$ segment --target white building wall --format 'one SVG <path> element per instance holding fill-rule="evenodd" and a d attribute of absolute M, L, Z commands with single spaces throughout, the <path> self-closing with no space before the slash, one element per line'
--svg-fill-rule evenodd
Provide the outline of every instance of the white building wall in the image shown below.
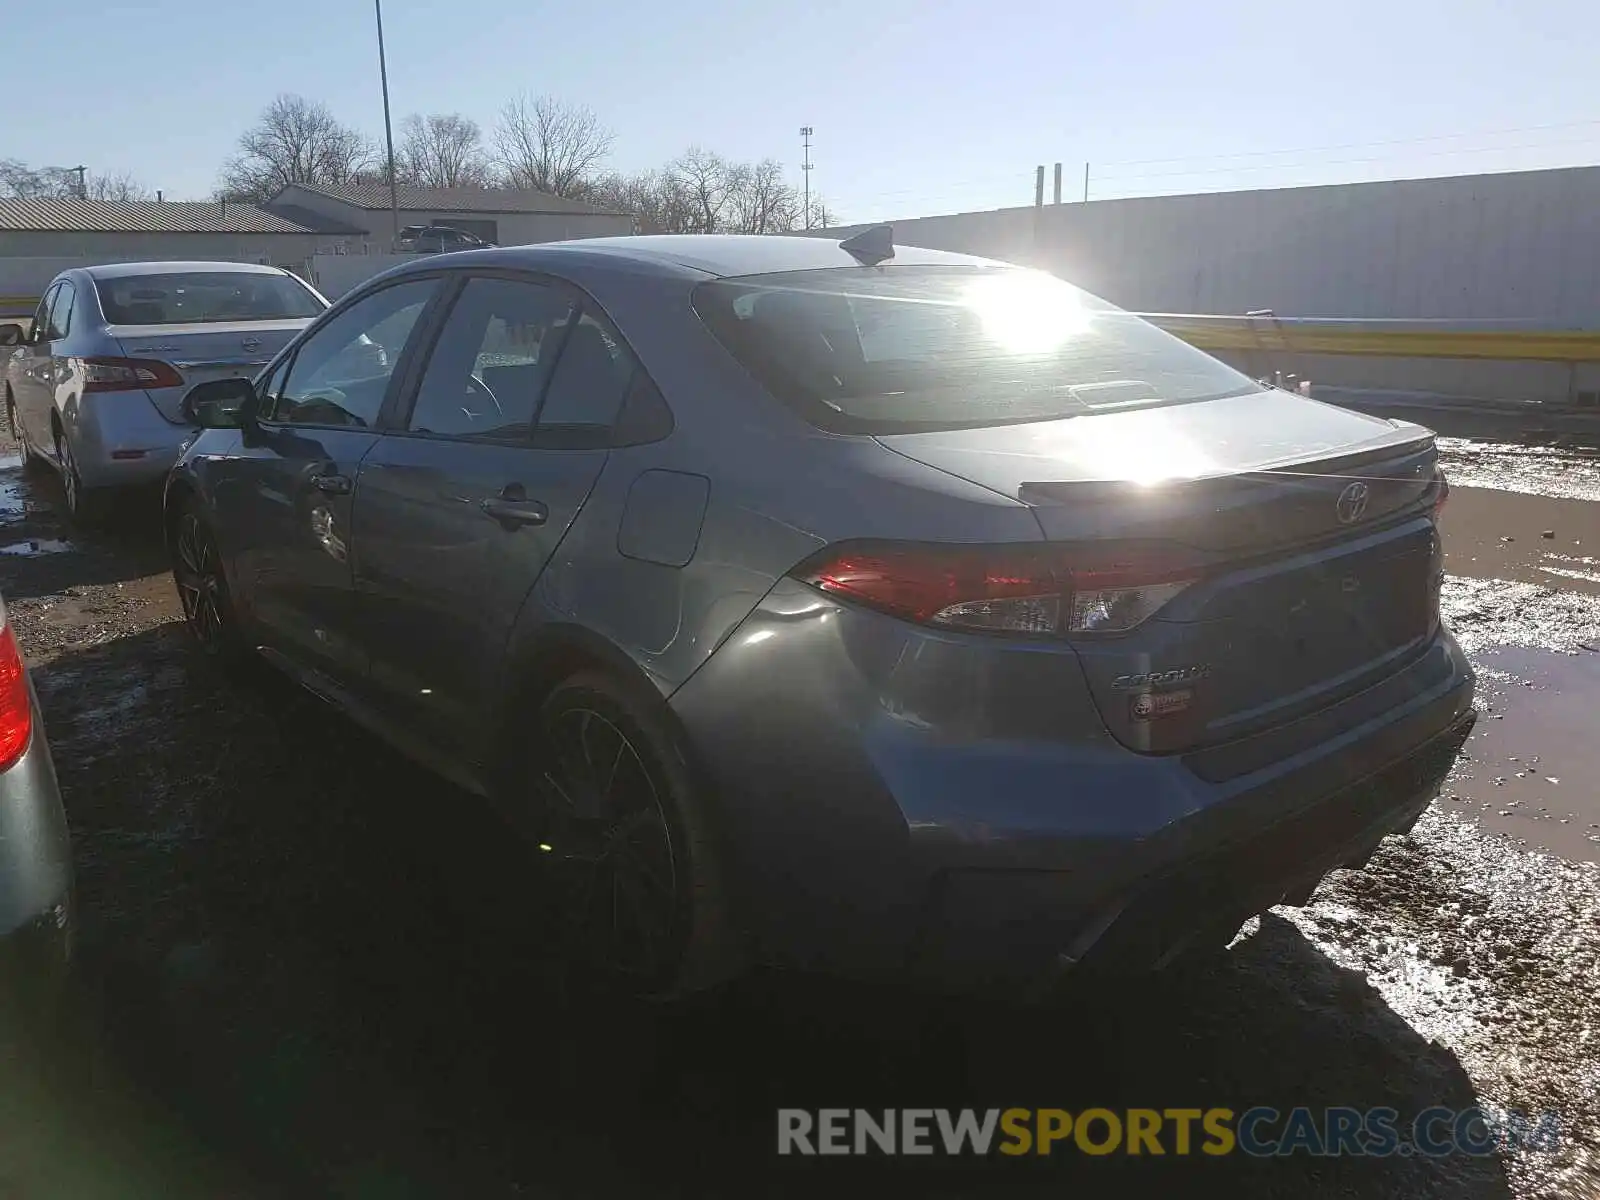
<path fill-rule="evenodd" d="M 1234 314 L 1269 308 L 1280 316 L 1539 320 L 1559 327 L 1600 327 L 1600 166 L 1571 169 L 1246 192 L 1126 199 L 891 221 L 901 243 L 985 255 L 1047 268 L 1125 307 L 1141 311 Z M 839 237 L 861 226 L 825 233 Z"/>
<path fill-rule="evenodd" d="M 585 237 L 620 236 L 633 233 L 633 217 L 624 215 L 571 213 L 496 213 L 425 210 L 402 208 L 398 214 L 400 226 L 495 221 L 500 245 L 531 244 Z M 286 190 L 282 198 L 285 202 L 307 209 L 344 224 L 369 231 L 369 249 L 388 248 L 392 239 L 394 216 L 388 211 L 370 211 L 333 198 L 295 187 Z"/>

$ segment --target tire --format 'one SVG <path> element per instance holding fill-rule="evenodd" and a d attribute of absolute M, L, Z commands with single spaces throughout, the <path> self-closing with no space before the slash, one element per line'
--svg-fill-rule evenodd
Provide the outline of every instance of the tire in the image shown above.
<path fill-rule="evenodd" d="M 197 500 L 191 496 L 184 503 L 177 516 L 172 538 L 172 569 L 186 625 L 202 652 L 219 665 L 230 667 L 241 665 L 249 659 L 248 643 L 241 631 L 216 542 Z"/>
<path fill-rule="evenodd" d="M 6 409 L 11 434 L 18 447 L 18 451 L 23 469 L 28 470 L 34 468 L 40 461 L 40 456 L 31 443 L 17 415 L 14 396 L 8 384 L 6 390 Z"/>
<path fill-rule="evenodd" d="M 521 777 L 537 809 L 538 865 L 570 964 L 603 989 L 639 998 L 670 999 L 702 991 L 736 974 L 743 960 L 734 948 L 719 848 L 705 794 L 695 779 L 686 750 L 657 697 L 641 697 L 605 672 L 584 670 L 557 684 L 538 705 Z"/>
<path fill-rule="evenodd" d="M 55 432 L 55 447 L 68 513 L 73 521 L 83 526 L 93 526 L 101 522 L 109 510 L 107 489 L 91 489 L 84 485 L 75 463 L 69 439 L 59 426 Z"/>

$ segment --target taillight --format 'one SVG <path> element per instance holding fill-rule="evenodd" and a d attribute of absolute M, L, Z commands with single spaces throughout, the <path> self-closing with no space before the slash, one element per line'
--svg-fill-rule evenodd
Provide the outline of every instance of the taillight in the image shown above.
<path fill-rule="evenodd" d="M 162 361 L 115 357 L 88 357 L 79 360 L 77 365 L 84 381 L 82 389 L 84 393 L 178 387 L 183 385 L 183 378 L 174 367 Z"/>
<path fill-rule="evenodd" d="M 0 631 L 0 771 L 9 768 L 26 750 L 31 735 L 32 711 L 25 664 L 10 625 L 5 619 L 4 608 L 0 604 L 0 622 L 4 623 Z"/>
<path fill-rule="evenodd" d="M 1083 548 L 927 546 L 917 545 L 849 544 L 833 547 L 796 568 L 792 575 L 817 588 L 919 623 L 972 630 L 1026 634 L 1120 633 L 1137 627 L 1200 577 L 1197 568 L 1160 551 Z"/>
<path fill-rule="evenodd" d="M 1434 486 L 1433 513 L 1436 519 L 1447 503 L 1450 493 L 1450 489 L 1446 475 L 1442 468 L 1436 466 L 1434 472 Z"/>

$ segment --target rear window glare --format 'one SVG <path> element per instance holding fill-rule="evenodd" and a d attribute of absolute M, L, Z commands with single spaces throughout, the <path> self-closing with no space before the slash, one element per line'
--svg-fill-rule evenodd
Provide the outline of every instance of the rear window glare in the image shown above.
<path fill-rule="evenodd" d="M 701 284 L 694 292 L 694 308 L 718 340 L 766 389 L 822 428 L 841 432 L 884 433 L 977 427 L 1049 420 L 1106 410 L 1201 401 L 1262 390 L 1263 385 L 1156 327 L 1052 276 L 1019 268 L 890 266 L 734 277 Z"/>
<path fill-rule="evenodd" d="M 137 326 L 310 318 L 322 313 L 324 306 L 309 289 L 287 275 L 222 271 L 136 275 L 96 280 L 96 289 L 108 324 Z"/>

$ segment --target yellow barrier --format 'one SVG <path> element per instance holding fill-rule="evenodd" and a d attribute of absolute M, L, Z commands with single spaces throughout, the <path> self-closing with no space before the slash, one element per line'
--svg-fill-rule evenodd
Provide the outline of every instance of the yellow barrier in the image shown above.
<path fill-rule="evenodd" d="M 1148 319 L 1196 346 L 1209 351 L 1246 351 L 1410 358 L 1439 358 L 1569 362 L 1600 362 L 1600 331 L 1400 329 L 1374 329 L 1375 322 L 1354 326 L 1298 320 L 1292 323 L 1267 317 L 1200 320 L 1151 314 Z"/>

